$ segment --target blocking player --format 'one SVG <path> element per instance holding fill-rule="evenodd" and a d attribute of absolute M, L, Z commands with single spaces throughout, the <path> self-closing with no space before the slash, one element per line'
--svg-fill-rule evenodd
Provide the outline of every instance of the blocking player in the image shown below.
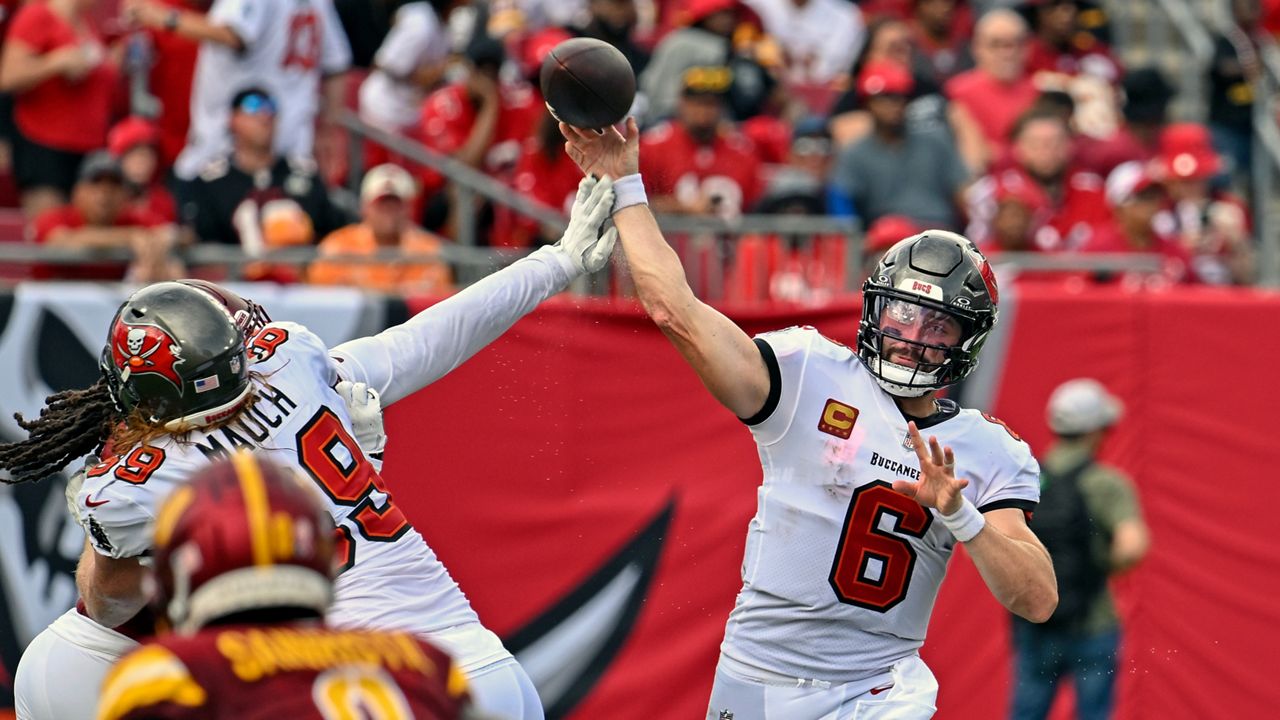
<path fill-rule="evenodd" d="M 742 589 L 728 620 L 707 717 L 744 720 L 834 717 L 927 718 L 934 714 L 937 682 L 918 654 L 947 562 L 957 544 L 964 543 L 992 594 L 1008 609 L 1031 621 L 1044 622 L 1057 603 L 1051 560 L 1024 520 L 1039 498 L 1038 467 L 1027 446 L 999 421 L 938 396 L 938 391 L 969 375 L 996 320 L 998 293 L 990 267 L 969 240 L 953 233 L 929 230 L 896 243 L 864 283 L 862 317 L 855 349 L 830 341 L 811 328 L 795 327 L 750 338 L 730 320 L 692 295 L 679 262 L 644 203 L 635 120 L 628 120 L 626 137 L 613 129 L 601 135 L 561 125 L 570 154 L 585 172 L 618 177 L 614 218 L 642 304 L 715 397 L 746 424 L 758 445 L 764 476 L 746 545 Z"/>
<path fill-rule="evenodd" d="M 333 595 L 333 525 L 317 492 L 290 469 L 243 449 L 200 470 L 160 505 L 151 541 L 157 594 L 152 603 L 173 629 L 132 651 L 113 668 L 103 684 L 97 720 L 251 720 L 255 718 L 346 717 L 447 720 L 462 717 L 470 705 L 465 678 L 442 651 L 409 633 L 325 629 L 322 620 Z"/>
<path fill-rule="evenodd" d="M 21 659 L 15 685 L 20 717 L 65 720 L 87 717 L 106 664 L 131 648 L 132 619 L 145 606 L 140 558 L 149 550 L 148 528 L 161 498 L 195 471 L 238 446 L 262 448 L 273 460 L 305 471 L 325 493 L 337 527 L 341 570 L 329 621 L 339 627 L 409 630 L 444 647 L 469 677 L 479 707 L 511 719 L 543 717 L 533 684 L 494 634 L 485 628 L 441 563 L 396 506 L 375 467 L 354 438 L 356 414 L 333 388 L 343 380 L 369 385 L 387 405 L 409 395 L 452 370 L 581 273 L 600 269 L 608 259 L 617 231 L 599 232 L 612 204 L 611 182 L 586 179 L 581 185 L 568 228 L 558 245 L 545 247 L 395 327 L 329 350 L 305 327 L 291 323 L 268 323 L 246 342 L 244 316 L 205 290 L 185 283 L 162 283 L 139 290 L 122 305 L 111 327 L 101 361 L 103 380 L 89 389 L 66 391 L 51 397 L 39 419 L 19 422 L 30 432 L 27 441 L 0 446 L 0 464 L 16 482 L 42 479 L 104 444 L 101 462 L 88 468 L 72 508 L 90 538 L 76 574 L 83 606 L 62 616 L 32 642 Z M 81 680 L 73 690 L 57 681 L 69 673 Z"/>

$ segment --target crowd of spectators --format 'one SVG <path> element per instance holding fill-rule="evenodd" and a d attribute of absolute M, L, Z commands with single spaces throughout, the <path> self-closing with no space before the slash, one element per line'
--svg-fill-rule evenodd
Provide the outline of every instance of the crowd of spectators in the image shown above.
<path fill-rule="evenodd" d="M 435 254 L 455 237 L 461 203 L 446 177 L 370 140 L 362 141 L 365 177 L 349 177 L 346 135 L 333 120 L 347 106 L 367 124 L 442 153 L 557 211 L 569 207 L 579 178 L 537 89 L 537 70 L 552 46 L 573 36 L 597 38 L 618 47 L 636 69 L 639 91 L 632 112 L 641 121 L 643 170 L 651 203 L 660 212 L 730 219 L 746 214 L 852 217 L 867 230 L 854 249 L 841 237 L 794 233 L 718 238 L 674 236 L 672 241 L 725 266 L 720 294 L 729 299 L 819 302 L 851 284 L 850 251 L 870 262 L 897 237 L 929 227 L 963 231 L 989 253 L 1155 253 L 1162 261 L 1156 273 L 1046 273 L 1031 277 L 1108 282 L 1244 284 L 1254 280 L 1254 237 L 1247 196 L 1259 39 L 1280 26 L 1280 0 L 1230 0 L 1232 21 L 1218 33 L 1207 80 L 1207 124 L 1173 122 L 1168 109 L 1177 88 L 1155 68 L 1124 67 L 1109 43 L 1107 16 L 1093 0 L 77 0 L 1 0 L 0 202 L 22 210 L 29 241 L 84 248 L 128 248 L 129 264 L 32 268 L 33 276 L 156 279 L 184 271 L 177 250 L 194 243 L 238 244 L 251 259 L 279 246 L 316 245 L 321 258 L 309 269 L 257 262 L 245 268 L 249 278 L 355 285 L 392 292 L 446 292 L 453 270 Z M 485 206 L 479 216 L 480 243 L 523 249 L 555 238 L 541 224 L 503 208 Z M 386 262 L 391 247 L 408 253 L 404 262 Z"/>

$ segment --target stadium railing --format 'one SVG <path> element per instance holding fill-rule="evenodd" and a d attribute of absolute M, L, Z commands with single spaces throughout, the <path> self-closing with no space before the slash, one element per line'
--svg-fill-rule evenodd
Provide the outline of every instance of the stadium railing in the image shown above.
<path fill-rule="evenodd" d="M 455 223 L 456 242 L 442 245 L 438 254 L 409 255 L 395 249 L 384 249 L 368 255 L 325 255 L 325 260 L 351 264 L 366 263 L 445 261 L 452 266 L 458 285 L 466 285 L 522 257 L 527 251 L 488 247 L 480 244 L 478 200 L 483 199 L 538 222 L 554 236 L 568 224 L 565 214 L 526 197 L 505 184 L 453 158 L 434 151 L 413 140 L 364 124 L 354 113 L 346 112 L 338 120 L 351 133 L 349 165 L 352 190 L 357 192 L 364 165 L 363 150 L 365 138 L 410 161 L 434 169 L 450 179 L 454 200 L 459 205 Z M 745 215 L 731 218 L 658 215 L 658 222 L 680 254 L 696 292 L 712 301 L 724 297 L 736 241 L 746 236 L 843 237 L 843 290 L 855 290 L 862 282 L 864 259 L 861 228 L 855 220 L 828 216 Z M 1004 253 L 997 262 L 1011 273 L 1075 271 L 1123 273 L 1159 271 L 1160 259 L 1153 255 Z M 189 269 L 221 268 L 229 279 L 240 279 L 246 267 L 263 263 L 303 267 L 318 258 L 315 246 L 289 247 L 249 255 L 236 245 L 194 244 L 176 251 Z M 0 266 L 71 265 L 108 261 L 129 261 L 129 251 L 92 251 L 19 243 L 0 243 Z M 609 270 L 577 282 L 572 289 L 583 294 L 627 293 L 625 274 L 616 262 Z M 765 253 L 756 253 L 748 262 L 757 262 L 756 277 L 767 273 Z"/>

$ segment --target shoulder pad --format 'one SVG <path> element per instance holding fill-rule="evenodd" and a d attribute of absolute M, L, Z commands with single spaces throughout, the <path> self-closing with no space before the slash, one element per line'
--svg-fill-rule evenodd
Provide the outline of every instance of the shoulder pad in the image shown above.
<path fill-rule="evenodd" d="M 116 663 L 103 682 L 99 705 L 98 719 L 114 720 L 148 714 L 146 709 L 164 704 L 172 704 L 185 708 L 198 708 L 206 703 L 208 695 L 178 656 L 160 645 L 148 644 L 133 651 Z"/>
<path fill-rule="evenodd" d="M 793 326 L 787 328 L 758 334 L 755 338 L 766 341 L 777 355 L 789 354 L 806 349 L 812 345 L 815 340 L 822 337 L 812 326 Z"/>

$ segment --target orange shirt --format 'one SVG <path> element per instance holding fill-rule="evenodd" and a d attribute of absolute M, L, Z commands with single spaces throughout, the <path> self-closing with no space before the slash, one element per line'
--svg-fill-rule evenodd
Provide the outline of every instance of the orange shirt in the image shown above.
<path fill-rule="evenodd" d="M 412 262 L 405 261 L 364 263 L 321 259 L 312 263 L 306 277 L 311 284 L 347 285 L 389 293 L 444 293 L 453 290 L 450 268 L 444 261 Z M 371 230 L 366 224 L 361 223 L 347 226 L 331 233 L 323 239 L 318 248 L 320 256 L 355 255 L 371 255 L 379 248 Z M 427 254 L 437 252 L 443 243 L 440 238 L 416 227 L 407 230 L 398 248 L 406 254 Z"/>

